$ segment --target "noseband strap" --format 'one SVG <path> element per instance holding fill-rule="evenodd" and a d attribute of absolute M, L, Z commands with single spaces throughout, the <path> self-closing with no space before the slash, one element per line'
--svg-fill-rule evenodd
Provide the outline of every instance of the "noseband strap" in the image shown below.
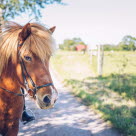
<path fill-rule="evenodd" d="M 54 84 L 52 83 L 47 83 L 49 84 L 45 84 L 37 87 L 36 86 L 37 90 L 43 88 L 43 87 L 52 86 Z"/>

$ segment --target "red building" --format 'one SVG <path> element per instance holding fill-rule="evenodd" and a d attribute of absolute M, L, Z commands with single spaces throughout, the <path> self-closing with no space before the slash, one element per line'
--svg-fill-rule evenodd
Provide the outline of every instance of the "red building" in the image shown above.
<path fill-rule="evenodd" d="M 76 51 L 86 51 L 87 47 L 86 45 L 76 45 Z"/>

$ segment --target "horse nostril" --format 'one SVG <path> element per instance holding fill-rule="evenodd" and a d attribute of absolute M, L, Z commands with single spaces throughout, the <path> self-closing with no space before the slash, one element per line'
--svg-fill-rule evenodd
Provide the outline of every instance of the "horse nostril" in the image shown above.
<path fill-rule="evenodd" d="M 58 100 L 57 99 L 53 101 L 55 102 L 54 103 Z"/>
<path fill-rule="evenodd" d="M 45 96 L 43 100 L 43 101 L 48 104 L 52 101 L 49 99 L 49 96 Z"/>

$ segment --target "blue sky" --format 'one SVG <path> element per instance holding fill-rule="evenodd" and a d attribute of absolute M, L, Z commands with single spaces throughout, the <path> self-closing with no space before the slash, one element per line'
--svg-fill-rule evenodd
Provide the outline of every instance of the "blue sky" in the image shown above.
<path fill-rule="evenodd" d="M 91 47 L 93 48 L 98 44 L 106 44 L 104 43 L 116 44 L 120 42 L 124 35 L 131 35 L 136 37 L 136 0 L 64 0 L 62 1 L 68 4 L 64 6 L 62 5 L 58 5 L 58 4 L 46 6 L 46 8 L 41 10 L 43 16 L 40 20 L 44 23 L 51 27 L 55 25 L 56 26 L 56 30 L 54 34 L 55 39 L 58 44 L 63 42 L 63 40 L 68 38 L 79 37 L 83 39 L 83 41 Z M 28 22 L 31 18 L 26 15 L 27 14 L 22 14 L 22 16 L 16 17 L 14 20 L 19 23 L 23 24 Z"/>

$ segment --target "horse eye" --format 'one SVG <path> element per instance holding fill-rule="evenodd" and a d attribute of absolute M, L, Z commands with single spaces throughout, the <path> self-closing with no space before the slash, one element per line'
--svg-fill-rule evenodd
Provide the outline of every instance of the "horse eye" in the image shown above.
<path fill-rule="evenodd" d="M 24 56 L 25 60 L 30 61 L 32 61 L 32 58 L 28 56 Z"/>

